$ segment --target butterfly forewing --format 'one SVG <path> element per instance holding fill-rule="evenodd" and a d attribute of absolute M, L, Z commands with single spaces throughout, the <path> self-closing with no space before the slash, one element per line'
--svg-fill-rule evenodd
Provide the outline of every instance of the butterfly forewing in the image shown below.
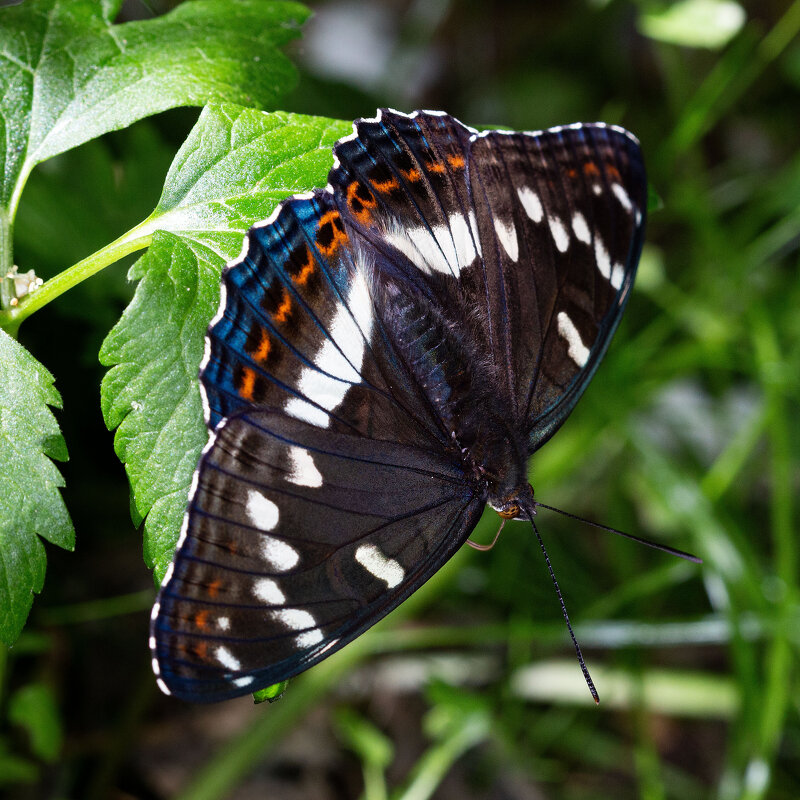
<path fill-rule="evenodd" d="M 220 420 L 252 406 L 270 406 L 319 426 L 415 444 L 426 443 L 431 431 L 441 434 L 437 423 L 419 402 L 419 393 L 385 343 L 383 328 L 367 286 L 362 252 L 355 247 L 329 192 L 316 192 L 307 197 L 284 202 L 270 224 L 254 227 L 248 235 L 245 256 L 223 275 L 224 299 L 218 317 L 209 329 L 206 361 L 201 372 L 201 384 L 207 399 L 209 426 L 213 429 Z"/>

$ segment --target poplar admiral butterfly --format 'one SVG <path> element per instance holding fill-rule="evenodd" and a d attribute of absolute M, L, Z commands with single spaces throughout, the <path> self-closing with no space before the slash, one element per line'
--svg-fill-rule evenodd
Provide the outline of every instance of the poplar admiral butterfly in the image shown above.
<path fill-rule="evenodd" d="M 441 111 L 381 112 L 375 118 L 355 121 L 353 134 L 336 143 L 328 187 L 282 201 L 269 218 L 248 231 L 240 258 L 223 271 L 220 307 L 208 330 L 200 380 L 210 437 L 195 474 L 178 549 L 153 610 L 150 642 L 155 672 L 162 690 L 188 700 L 210 702 L 241 695 L 294 676 L 353 640 L 413 593 L 467 541 L 487 503 L 503 518 L 533 520 L 537 504 L 528 481 L 528 459 L 561 425 L 586 387 L 608 347 L 631 290 L 643 240 L 647 197 L 645 172 L 637 139 L 621 128 L 600 123 L 571 125 L 534 133 L 474 131 Z"/>

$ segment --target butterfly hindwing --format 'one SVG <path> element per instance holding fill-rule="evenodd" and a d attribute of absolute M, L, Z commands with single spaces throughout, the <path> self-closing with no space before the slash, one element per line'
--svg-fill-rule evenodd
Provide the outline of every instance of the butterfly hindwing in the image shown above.
<path fill-rule="evenodd" d="M 154 629 L 160 677 L 172 693 L 195 700 L 213 701 L 281 681 L 301 671 L 363 632 L 420 586 L 462 544 L 483 509 L 459 470 L 432 451 L 323 429 L 280 412 L 262 409 L 241 412 L 222 425 L 202 458 L 187 518 L 187 535 L 159 603 Z"/>

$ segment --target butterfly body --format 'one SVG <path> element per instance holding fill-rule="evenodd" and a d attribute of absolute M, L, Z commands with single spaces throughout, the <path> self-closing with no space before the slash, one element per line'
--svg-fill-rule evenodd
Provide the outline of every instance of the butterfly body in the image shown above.
<path fill-rule="evenodd" d="M 211 701 L 242 694 L 296 675 L 359 635 L 423 584 L 468 538 L 487 503 L 505 518 L 531 516 L 534 506 L 527 461 L 566 418 L 602 359 L 629 295 L 643 238 L 646 186 L 638 144 L 626 131 L 601 124 L 572 126 L 533 134 L 473 131 L 442 112 L 382 112 L 375 119 L 356 121 L 353 135 L 338 142 L 327 188 L 291 198 L 248 234 L 241 257 L 223 272 L 220 309 L 209 328 L 200 379 L 211 438 L 197 469 L 173 569 L 168 573 L 152 614 L 153 666 L 163 689 L 190 700 Z"/>

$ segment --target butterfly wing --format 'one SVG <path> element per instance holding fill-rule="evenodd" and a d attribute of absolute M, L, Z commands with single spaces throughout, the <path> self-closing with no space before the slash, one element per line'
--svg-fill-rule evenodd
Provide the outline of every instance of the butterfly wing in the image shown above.
<path fill-rule="evenodd" d="M 530 453 L 551 436 L 573 408 L 604 355 L 630 293 L 643 241 L 646 206 L 646 179 L 639 145 L 627 131 L 599 124 L 554 129 L 536 134 L 491 132 L 474 137 L 470 151 L 470 178 L 480 233 L 488 299 L 487 314 L 496 333 L 494 354 L 499 376 L 503 376 L 519 423 L 527 429 Z"/>
<path fill-rule="evenodd" d="M 197 701 L 216 701 L 288 679 L 343 646 L 388 613 L 427 580 L 461 545 L 481 514 L 483 501 L 475 498 L 460 472 L 442 457 L 419 448 L 321 428 L 272 409 L 242 411 L 222 425 L 202 459 L 187 516 L 187 533 L 169 579 L 161 593 L 153 623 L 154 653 L 161 681 L 173 695 Z"/>
<path fill-rule="evenodd" d="M 266 222 L 249 230 L 241 258 L 223 272 L 221 307 L 209 329 L 201 379 L 209 428 L 245 408 L 264 406 L 282 409 L 288 414 L 322 427 L 422 445 L 432 436 L 441 438 L 440 425 L 421 399 L 420 392 L 392 351 L 365 280 L 364 254 L 355 247 L 329 192 L 318 191 L 286 200 Z"/>
<path fill-rule="evenodd" d="M 607 348 L 631 289 L 643 240 L 646 205 L 646 178 L 638 143 L 626 130 L 601 124 L 582 124 L 535 133 L 476 132 L 443 113 L 418 111 L 409 116 L 384 109 L 375 120 L 357 121 L 354 136 L 335 145 L 338 165 L 329 178 L 340 199 L 341 212 L 384 257 L 378 287 L 400 282 L 408 293 L 418 294 L 474 346 L 473 361 L 490 363 L 492 388 L 509 407 L 515 426 L 527 432 L 530 453 L 551 436 L 577 402 Z"/>

